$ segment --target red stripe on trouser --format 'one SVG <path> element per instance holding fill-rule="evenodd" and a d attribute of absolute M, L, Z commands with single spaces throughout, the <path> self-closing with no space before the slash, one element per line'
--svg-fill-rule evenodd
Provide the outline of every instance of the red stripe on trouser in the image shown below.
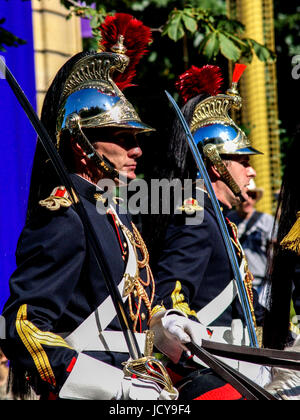
<path fill-rule="evenodd" d="M 242 395 L 229 384 L 227 384 L 219 388 L 211 390 L 200 396 L 196 398 L 193 399 L 196 400 L 238 400 L 242 399 Z"/>

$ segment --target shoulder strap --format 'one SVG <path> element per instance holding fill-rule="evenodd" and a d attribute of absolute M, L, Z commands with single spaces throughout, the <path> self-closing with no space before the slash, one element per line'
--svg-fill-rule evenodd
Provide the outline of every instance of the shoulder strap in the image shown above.
<path fill-rule="evenodd" d="M 255 212 L 252 216 L 248 222 L 246 226 L 246 228 L 243 234 L 239 240 L 240 243 L 242 244 L 246 239 L 250 230 L 258 220 L 259 220 L 263 213 L 256 211 Z"/>

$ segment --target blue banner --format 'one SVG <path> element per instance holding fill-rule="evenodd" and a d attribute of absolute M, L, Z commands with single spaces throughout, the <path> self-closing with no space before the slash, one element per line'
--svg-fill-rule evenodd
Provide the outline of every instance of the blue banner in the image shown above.
<path fill-rule="evenodd" d="M 37 136 L 26 116 L 5 79 L 0 78 L 0 119 L 1 147 L 2 155 L 0 167 L 0 301 L 0 313 L 9 294 L 8 281 L 15 268 L 15 252 L 18 238 L 24 224 L 33 158 Z M 0 52 L 8 67 L 19 83 L 32 105 L 36 110 L 36 95 L 35 80 L 33 34 L 31 1 L 13 0 L 0 0 L 0 19 L 6 18 L 3 27 L 28 43 L 15 47 L 8 47 L 6 52 Z"/>

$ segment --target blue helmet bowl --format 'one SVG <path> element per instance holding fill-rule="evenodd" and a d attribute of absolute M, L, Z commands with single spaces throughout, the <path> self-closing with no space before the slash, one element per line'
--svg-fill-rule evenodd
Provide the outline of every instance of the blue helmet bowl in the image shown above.
<path fill-rule="evenodd" d="M 216 147 L 220 155 L 230 155 L 234 154 L 239 155 L 253 155 L 262 154 L 261 152 L 252 147 L 244 132 L 241 129 L 234 125 L 226 125 L 219 123 L 217 123 L 198 128 L 193 134 L 196 144 L 202 148 L 208 144 L 214 144 Z"/>

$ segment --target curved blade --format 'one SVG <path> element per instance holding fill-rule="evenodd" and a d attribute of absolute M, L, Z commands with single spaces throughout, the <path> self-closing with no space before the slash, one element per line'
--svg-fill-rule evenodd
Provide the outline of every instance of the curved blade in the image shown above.
<path fill-rule="evenodd" d="M 214 342 L 212 341 L 202 340 L 202 347 L 209 352 L 216 356 L 239 360 L 250 363 L 294 370 L 300 371 L 300 353 L 296 352 L 284 351 L 269 349 L 252 348 L 245 346 L 239 346 Z"/>

